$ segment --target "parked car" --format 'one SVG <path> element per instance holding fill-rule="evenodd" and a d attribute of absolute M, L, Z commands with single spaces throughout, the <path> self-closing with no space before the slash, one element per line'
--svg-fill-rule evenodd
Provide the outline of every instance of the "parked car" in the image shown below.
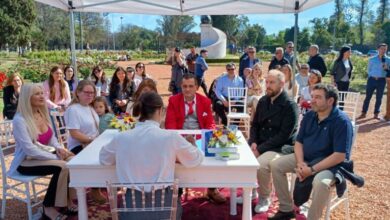
<path fill-rule="evenodd" d="M 369 50 L 367 54 L 369 57 L 376 56 L 378 53 L 378 51 L 376 50 Z"/>
<path fill-rule="evenodd" d="M 363 53 L 357 50 L 353 50 L 351 51 L 353 55 L 362 56 L 363 54 Z"/>

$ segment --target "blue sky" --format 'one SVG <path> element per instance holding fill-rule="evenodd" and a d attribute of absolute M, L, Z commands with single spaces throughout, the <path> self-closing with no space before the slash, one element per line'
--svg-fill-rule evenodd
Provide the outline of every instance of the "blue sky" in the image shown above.
<path fill-rule="evenodd" d="M 263 14 L 255 15 L 251 15 L 246 15 L 249 19 L 250 24 L 261 24 L 266 30 L 267 34 L 277 33 L 281 30 L 288 28 L 294 25 L 294 14 Z M 157 20 L 161 16 L 149 15 L 145 15 L 137 14 L 139 15 L 123 14 L 114 13 L 109 15 L 114 30 L 117 31 L 120 29 L 121 21 L 120 17 L 123 17 L 122 21 L 123 25 L 127 24 L 131 24 L 141 26 L 153 30 L 157 27 Z M 310 26 L 309 21 L 314 18 L 329 17 L 333 13 L 334 9 L 334 2 L 332 2 L 319 6 L 303 12 L 299 14 L 299 25 L 301 28 Z M 200 33 L 200 29 L 199 25 L 200 21 L 200 16 L 195 16 L 194 20 L 198 25 L 192 30 Z"/>

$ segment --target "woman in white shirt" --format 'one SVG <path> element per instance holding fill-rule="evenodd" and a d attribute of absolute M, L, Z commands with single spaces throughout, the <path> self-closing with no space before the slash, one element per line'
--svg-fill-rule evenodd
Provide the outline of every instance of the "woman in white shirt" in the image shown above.
<path fill-rule="evenodd" d="M 99 118 L 92 105 L 94 99 L 96 95 L 96 89 L 94 83 L 88 80 L 81 80 L 78 85 L 75 92 L 75 96 L 71 104 L 66 111 L 64 115 L 66 127 L 69 132 L 68 139 L 68 147 L 73 153 L 78 154 L 83 148 L 85 146 L 91 142 L 99 135 L 98 126 L 99 122 Z"/>
<path fill-rule="evenodd" d="M 68 106 L 71 101 L 71 98 L 69 86 L 67 82 L 65 81 L 63 72 L 61 68 L 57 66 L 56 66 L 52 68 L 50 72 L 49 79 L 47 80 L 43 83 L 44 89 L 44 93 L 46 100 L 47 104 L 50 109 L 63 110 Z"/>
<path fill-rule="evenodd" d="M 55 136 L 51 125 L 43 89 L 42 85 L 36 84 L 24 84 L 21 89 L 17 111 L 13 121 L 13 132 L 16 144 L 14 158 L 8 172 L 9 175 L 14 175 L 18 172 L 24 175 L 52 175 L 43 203 L 43 214 L 45 218 L 59 220 L 66 219 L 67 216 L 57 211 L 56 207 L 68 207 L 68 214 L 77 214 L 77 206 L 73 204 L 68 194 L 68 177 L 69 173 L 65 160 L 74 155 L 62 147 L 58 142 Z M 54 147 L 56 152 L 52 153 L 45 151 L 38 146 L 47 145 Z"/>
<path fill-rule="evenodd" d="M 138 102 L 134 105 L 134 112 L 135 116 L 140 115 L 140 119 L 135 128 L 129 131 L 117 134 L 110 143 L 103 147 L 100 153 L 100 162 L 105 165 L 111 165 L 116 164 L 116 172 L 120 183 L 143 183 L 174 182 L 175 163 L 178 161 L 186 167 L 194 167 L 199 165 L 202 161 L 204 157 L 202 152 L 195 146 L 189 142 L 175 131 L 168 130 L 164 130 L 159 127 L 163 116 L 163 102 L 161 98 L 157 93 L 152 92 L 148 92 L 141 95 Z M 180 213 L 177 218 L 180 219 Z"/>
<path fill-rule="evenodd" d="M 90 78 L 91 81 L 94 82 L 97 92 L 96 96 L 101 96 L 108 97 L 109 93 L 109 81 L 102 67 L 98 66 L 97 66 L 93 68 Z"/>
<path fill-rule="evenodd" d="M 306 109 L 307 110 L 311 108 L 310 101 L 311 103 L 311 93 L 312 89 L 314 86 L 315 85 L 322 82 L 322 76 L 320 72 L 318 70 L 312 69 L 309 73 L 308 86 L 303 88 L 301 92 L 301 95 L 299 100 L 299 104 L 302 109 Z"/>
<path fill-rule="evenodd" d="M 282 71 L 285 75 L 285 84 L 284 89 L 287 93 L 289 97 L 294 98 L 295 101 L 297 99 L 297 95 L 299 88 L 299 84 L 298 86 L 297 82 L 293 82 L 292 77 L 292 69 L 291 65 L 287 64 L 286 64 L 282 66 Z"/>
<path fill-rule="evenodd" d="M 140 62 L 136 64 L 135 69 L 135 73 L 133 74 L 133 78 L 132 78 L 135 84 L 135 90 L 137 90 L 142 81 L 148 78 L 152 78 L 147 74 L 146 73 L 146 68 L 144 63 Z"/>

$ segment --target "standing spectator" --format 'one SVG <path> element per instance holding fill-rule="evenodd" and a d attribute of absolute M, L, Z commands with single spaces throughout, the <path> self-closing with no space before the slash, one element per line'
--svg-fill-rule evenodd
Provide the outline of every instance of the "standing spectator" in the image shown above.
<path fill-rule="evenodd" d="M 289 61 L 283 57 L 283 48 L 281 47 L 277 47 L 275 50 L 275 55 L 271 61 L 269 66 L 269 70 L 276 69 L 278 69 L 277 66 L 281 66 L 282 68 L 285 64 L 289 64 Z"/>
<path fill-rule="evenodd" d="M 65 79 L 68 84 L 71 95 L 72 97 L 73 95 L 73 93 L 77 86 L 79 80 L 75 79 L 74 68 L 71 66 L 66 66 L 64 70 L 65 75 Z"/>
<path fill-rule="evenodd" d="M 245 83 L 244 69 L 247 68 L 252 68 L 255 64 L 260 62 L 260 59 L 256 58 L 256 48 L 252 46 L 250 46 L 247 48 L 247 52 L 248 56 L 242 59 L 239 66 L 239 75 L 244 81 Z"/>
<path fill-rule="evenodd" d="M 204 73 L 208 70 L 208 64 L 207 64 L 205 59 L 208 55 L 208 51 L 204 49 L 203 48 L 200 52 L 200 56 L 196 59 L 195 71 L 195 75 L 198 82 L 197 84 L 203 89 L 205 95 L 206 93 L 207 95 L 207 86 L 205 83 Z"/>
<path fill-rule="evenodd" d="M 44 81 L 43 85 L 44 87 L 44 93 L 46 100 L 47 104 L 50 109 L 63 110 L 68 106 L 71 101 L 71 97 L 69 88 L 68 84 L 64 79 L 64 77 L 63 72 L 61 68 L 57 66 L 56 66 L 51 69 L 50 73 L 49 78 L 48 80 Z"/>
<path fill-rule="evenodd" d="M 127 104 L 128 104 L 135 90 L 135 84 L 132 80 L 128 78 L 125 70 L 121 67 L 117 67 L 112 77 L 112 78 L 109 89 L 109 99 L 111 104 L 112 110 L 115 114 L 125 113 L 126 111 Z"/>
<path fill-rule="evenodd" d="M 244 49 L 243 53 L 240 57 L 239 60 L 239 64 L 240 64 L 242 60 L 247 58 L 248 56 L 248 47 L 247 47 L 245 48 Z"/>
<path fill-rule="evenodd" d="M 323 77 L 326 75 L 327 69 L 324 59 L 319 55 L 319 49 L 318 45 L 311 45 L 308 51 L 309 57 L 308 63 L 311 70 L 312 69 L 316 69 L 320 71 Z"/>
<path fill-rule="evenodd" d="M 284 74 L 277 70 L 271 70 L 266 79 L 266 95 L 261 98 L 258 104 L 251 128 L 250 133 L 250 137 L 248 143 L 251 147 L 253 153 L 257 159 L 260 165 L 257 175 L 258 179 L 259 189 L 258 187 L 259 198 L 258 202 L 254 209 L 256 213 L 266 212 L 268 210 L 271 203 L 270 195 L 271 191 L 271 172 L 270 163 L 274 160 L 282 155 L 282 151 L 294 145 L 298 124 L 298 109 L 297 105 L 287 94 L 283 89 L 284 87 L 285 78 Z"/>
<path fill-rule="evenodd" d="M 20 74 L 18 73 L 12 73 L 8 78 L 6 83 L 6 87 L 4 87 L 3 92 L 3 101 L 4 105 L 3 112 L 3 117 L 9 120 L 12 120 L 15 114 L 17 109 L 20 91 L 23 84 L 23 80 Z"/>
<path fill-rule="evenodd" d="M 338 94 L 335 86 L 329 85 L 318 84 L 313 88 L 312 110 L 306 113 L 301 123 L 299 131 L 294 148 L 294 154 L 284 155 L 271 162 L 271 166 L 272 178 L 279 201 L 279 211 L 273 216 L 267 219 L 290 219 L 295 217 L 292 200 L 288 188 L 287 173 L 296 173 L 300 185 L 305 184 L 305 191 L 312 186 L 312 197 L 307 219 L 312 220 L 321 219 L 323 210 L 328 202 L 331 190 L 331 186 L 335 183 L 335 176 L 330 169 L 346 160 L 349 160 L 352 141 L 353 130 L 351 122 L 348 116 L 337 107 Z M 294 197 L 297 195 L 302 196 L 303 192 L 299 191 L 294 193 Z M 298 199 L 294 198 L 295 203 L 298 207 L 302 204 L 297 204 Z"/>
<path fill-rule="evenodd" d="M 107 97 L 109 94 L 109 89 L 108 84 L 109 86 L 109 80 L 108 80 L 104 71 L 102 67 L 98 66 L 94 67 L 91 74 L 90 79 L 95 85 L 97 92 L 96 96 L 102 96 Z"/>
<path fill-rule="evenodd" d="M 229 104 L 228 99 L 228 88 L 242 88 L 244 87 L 244 83 L 241 77 L 236 75 L 235 70 L 236 68 L 234 63 L 230 63 L 232 64 L 227 64 L 226 67 L 227 74 L 224 75 L 220 77 L 216 83 L 216 88 L 215 92 L 218 99 L 217 99 L 215 103 L 213 103 L 216 114 L 221 118 L 222 122 L 222 124 L 226 126 L 227 124 L 227 120 L 226 111 L 228 111 Z"/>
<path fill-rule="evenodd" d="M 300 68 L 300 72 L 295 75 L 295 80 L 298 84 L 299 88 L 298 94 L 300 97 L 303 88 L 307 86 L 308 85 L 309 73 L 310 69 L 308 64 L 302 64 Z"/>
<path fill-rule="evenodd" d="M 51 175 L 50 181 L 43 202 L 43 219 L 51 219 L 62 220 L 67 218 L 67 216 L 57 211 L 57 207 L 68 208 L 68 214 L 77 214 L 77 206 L 72 202 L 73 198 L 68 197 L 70 189 L 68 188 L 69 178 L 69 170 L 66 165 L 67 160 L 74 155 L 59 144 L 55 136 L 52 128 L 44 95 L 43 86 L 36 84 L 26 84 L 21 88 L 18 108 L 12 123 L 13 125 L 13 132 L 15 139 L 15 149 L 14 158 L 9 169 L 8 174 L 13 175 L 42 176 Z M 37 146 L 46 145 L 56 148 L 54 153 L 46 152 Z"/>
<path fill-rule="evenodd" d="M 286 60 L 288 60 L 289 63 L 292 67 L 293 65 L 293 63 L 294 55 L 296 59 L 296 70 L 299 69 L 300 69 L 300 65 L 298 59 L 297 55 L 296 57 L 295 55 L 294 48 L 294 43 L 291 41 L 290 41 L 286 43 L 286 47 L 285 50 L 284 55 L 283 55 Z"/>
<path fill-rule="evenodd" d="M 289 97 L 294 98 L 292 99 L 296 100 L 299 88 L 299 86 L 297 82 L 292 80 L 292 69 L 291 65 L 287 64 L 286 64 L 282 66 L 282 72 L 283 72 L 285 76 L 285 80 L 284 89 L 287 93 Z"/>
<path fill-rule="evenodd" d="M 180 92 L 181 92 L 181 83 L 186 67 L 184 61 L 184 57 L 181 52 L 181 48 L 175 47 L 173 56 L 171 59 L 172 68 L 171 71 L 171 79 L 169 87 L 169 91 L 174 95 Z"/>
<path fill-rule="evenodd" d="M 353 66 L 350 59 L 351 52 L 351 48 L 347 46 L 343 46 L 340 50 L 338 58 L 335 60 L 331 74 L 331 80 L 332 84 L 336 85 L 339 92 L 340 91 L 348 91 L 349 89 L 353 67 Z"/>
<path fill-rule="evenodd" d="M 196 66 L 195 68 L 196 61 L 197 57 L 198 59 L 199 54 L 196 53 L 195 47 L 191 47 L 191 51 L 186 57 L 186 61 L 188 68 L 189 73 L 194 74 L 195 74 L 195 73 Z"/>
<path fill-rule="evenodd" d="M 146 68 L 144 63 L 140 62 L 136 64 L 135 75 L 134 73 L 133 78 L 128 78 L 131 80 L 135 83 L 135 88 L 133 89 L 137 90 L 138 87 L 143 80 L 147 78 L 152 78 L 147 74 L 146 73 Z"/>
<path fill-rule="evenodd" d="M 382 98 L 386 84 L 386 78 L 387 72 L 390 68 L 390 58 L 386 56 L 387 49 L 388 47 L 386 43 L 382 43 L 377 46 L 378 55 L 374 56 L 369 59 L 368 66 L 368 78 L 366 88 L 366 96 L 363 104 L 362 113 L 358 118 L 365 118 L 368 110 L 370 101 L 375 90 L 376 90 L 376 99 L 374 111 L 374 118 L 379 120 L 379 114 L 382 101 Z"/>

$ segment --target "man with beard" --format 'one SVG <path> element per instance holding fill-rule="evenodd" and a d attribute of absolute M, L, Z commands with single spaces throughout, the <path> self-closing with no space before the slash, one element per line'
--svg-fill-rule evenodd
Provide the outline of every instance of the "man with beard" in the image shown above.
<path fill-rule="evenodd" d="M 295 172 L 300 183 L 305 185 L 306 189 L 312 185 L 312 200 L 307 219 L 312 220 L 321 219 L 322 212 L 326 205 L 330 194 L 331 187 L 335 182 L 335 176 L 331 169 L 345 160 L 349 160 L 352 142 L 353 130 L 351 122 L 348 116 L 341 110 L 337 107 L 338 93 L 337 89 L 333 85 L 316 84 L 311 93 L 312 98 L 311 103 L 312 111 L 306 113 L 301 123 L 299 131 L 294 148 L 294 154 L 286 155 L 279 158 L 271 162 L 272 177 L 277 195 L 279 200 L 279 210 L 274 216 L 267 219 L 290 219 L 295 217 L 292 201 L 288 187 L 288 183 L 286 173 L 290 173 Z M 297 197 L 293 200 L 297 203 Z M 297 196 L 302 194 L 300 191 Z M 294 191 L 294 197 L 296 196 Z"/>
<path fill-rule="evenodd" d="M 284 153 L 292 153 L 287 151 L 294 145 L 298 124 L 298 106 L 288 95 L 284 90 L 285 78 L 284 74 L 278 70 L 271 70 L 266 79 L 266 96 L 264 96 L 259 100 L 250 133 L 250 138 L 248 142 L 252 150 L 260 165 L 260 169 L 258 171 L 258 179 L 259 189 L 258 187 L 259 198 L 258 203 L 255 208 L 256 213 L 266 212 L 271 204 L 270 196 L 271 190 L 271 175 L 270 162 L 280 157 Z"/>

